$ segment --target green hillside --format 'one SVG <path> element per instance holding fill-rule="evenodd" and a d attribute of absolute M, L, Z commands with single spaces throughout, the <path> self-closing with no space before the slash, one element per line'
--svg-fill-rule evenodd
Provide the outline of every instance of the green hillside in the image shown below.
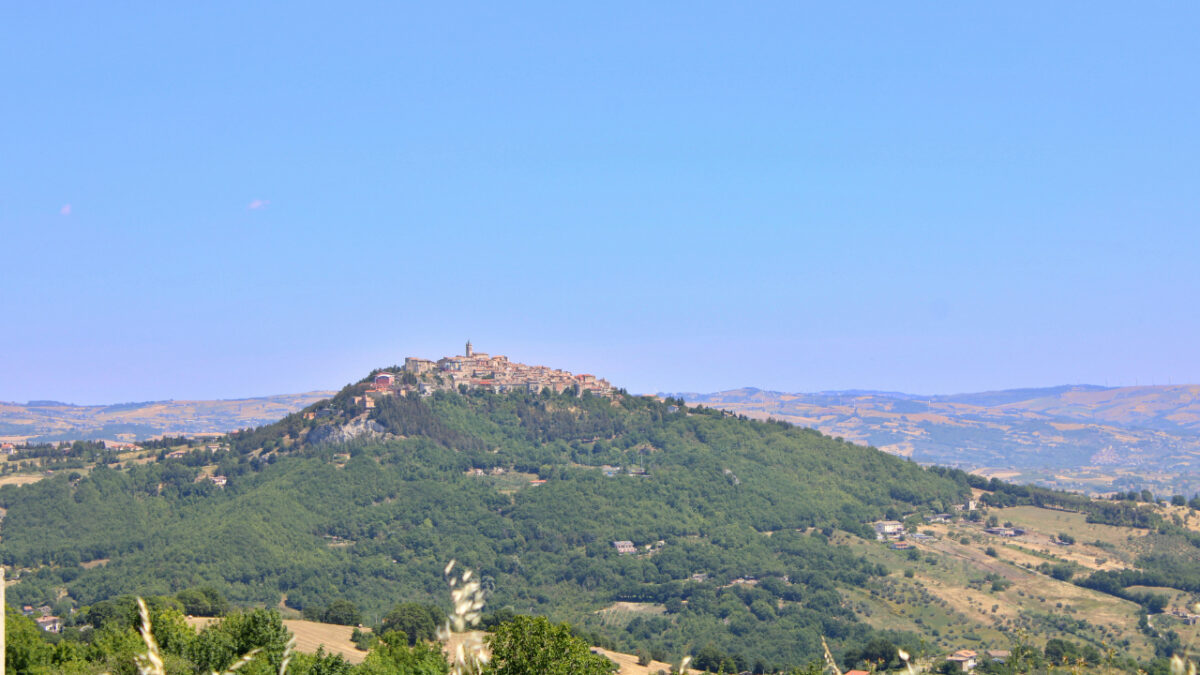
<path fill-rule="evenodd" d="M 312 608 L 350 599 L 373 621 L 400 601 L 444 602 L 443 566 L 452 558 L 479 572 L 490 590 L 488 608 L 549 615 L 602 635 L 622 648 L 678 655 L 711 643 L 727 654 L 773 666 L 806 662 L 818 654 L 820 634 L 832 639 L 835 648 L 864 643 L 875 633 L 843 603 L 839 588 L 857 587 L 890 570 L 829 538 L 873 538 L 869 522 L 916 511 L 941 510 L 969 495 L 965 474 L 927 471 L 912 462 L 784 424 L 751 421 L 712 409 L 676 407 L 652 398 L 438 392 L 429 398 L 386 397 L 370 412 L 359 411 L 353 400 L 367 385 L 360 383 L 279 423 L 229 436 L 228 452 L 197 451 L 153 463 L 100 465 L 85 475 L 60 473 L 30 486 L 1 488 L 3 562 L 21 574 L 9 602 L 82 606 L 125 593 L 165 594 L 209 583 L 238 603 Z M 604 609 L 618 603 L 647 610 L 644 615 L 617 622 Z M 619 555 L 612 541 L 631 540 L 638 553 Z M 348 443 L 309 442 L 357 434 Z M 917 637 L 892 633 L 890 640 L 917 643 Z M 206 478 L 214 474 L 228 477 L 223 489 Z"/>

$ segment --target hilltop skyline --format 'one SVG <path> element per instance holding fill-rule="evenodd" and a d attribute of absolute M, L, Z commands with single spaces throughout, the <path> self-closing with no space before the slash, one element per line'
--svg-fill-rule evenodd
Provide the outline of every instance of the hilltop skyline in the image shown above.
<path fill-rule="evenodd" d="M 467 339 L 513 359 L 601 375 L 633 392 L 726 390 L 744 386 L 783 391 L 862 389 L 947 393 L 1080 383 L 1103 385 L 1198 382 L 1200 205 L 1194 197 L 1200 178 L 1200 91 L 1191 86 L 1200 8 L 1012 3 L 999 7 L 804 7 L 781 3 L 734 9 L 678 3 L 604 8 L 551 5 L 426 7 L 214 4 L 184 7 L 145 3 L 136 7 L 22 5 L 7 8 L 0 26 L 0 54 L 13 64 L 1 117 L 0 226 L 7 248 L 0 292 L 0 400 L 54 399 L 78 403 L 247 397 L 328 388 L 410 354 L 445 354 Z"/>

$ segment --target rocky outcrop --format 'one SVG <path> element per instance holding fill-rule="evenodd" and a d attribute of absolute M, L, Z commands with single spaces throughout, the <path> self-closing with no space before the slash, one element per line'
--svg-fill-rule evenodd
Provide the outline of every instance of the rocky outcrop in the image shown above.
<path fill-rule="evenodd" d="M 337 444 L 359 439 L 382 439 L 392 437 L 381 425 L 373 420 L 369 420 L 366 415 L 361 415 L 343 425 L 327 424 L 319 426 L 311 430 L 306 439 L 309 444 Z"/>

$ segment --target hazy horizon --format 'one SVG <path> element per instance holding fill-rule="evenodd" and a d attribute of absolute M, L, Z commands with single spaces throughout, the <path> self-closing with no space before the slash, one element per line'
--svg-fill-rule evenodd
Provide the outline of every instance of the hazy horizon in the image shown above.
<path fill-rule="evenodd" d="M 1064 387 L 1076 387 L 1106 389 L 1157 387 L 1200 387 L 1200 383 L 1150 383 L 1114 385 L 1100 385 L 1093 383 L 1061 383 L 1054 385 L 1012 387 L 1004 389 L 985 389 L 969 391 L 925 392 L 896 390 L 884 390 L 856 387 L 841 389 L 809 390 L 791 389 L 770 389 L 749 384 L 702 391 L 662 389 L 654 391 L 628 391 L 635 395 L 709 395 L 746 389 L 752 389 L 772 393 L 818 395 L 863 393 L 883 396 L 894 395 L 913 397 L 943 397 L 1011 391 L 1054 389 Z M 359 378 L 352 378 L 335 387 L 315 387 L 296 391 L 278 392 L 240 396 L 204 398 L 188 396 L 176 396 L 158 399 L 134 399 L 118 401 L 72 401 L 51 397 L 31 397 L 20 399 L 0 399 L 0 403 L 6 403 L 25 406 L 37 403 L 50 402 L 79 407 L 94 407 L 118 405 L 143 404 L 171 401 L 179 402 L 192 401 L 231 401 L 260 399 L 323 392 L 335 392 Z M 622 388 L 619 383 L 614 383 L 615 387 Z"/>

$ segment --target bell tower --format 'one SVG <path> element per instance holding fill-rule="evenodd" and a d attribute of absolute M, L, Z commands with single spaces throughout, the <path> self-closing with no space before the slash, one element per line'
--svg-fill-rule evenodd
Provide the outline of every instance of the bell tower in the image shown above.
<path fill-rule="evenodd" d="M 465 350 L 465 356 L 472 357 L 474 353 L 471 341 L 469 339 L 466 343 Z"/>

